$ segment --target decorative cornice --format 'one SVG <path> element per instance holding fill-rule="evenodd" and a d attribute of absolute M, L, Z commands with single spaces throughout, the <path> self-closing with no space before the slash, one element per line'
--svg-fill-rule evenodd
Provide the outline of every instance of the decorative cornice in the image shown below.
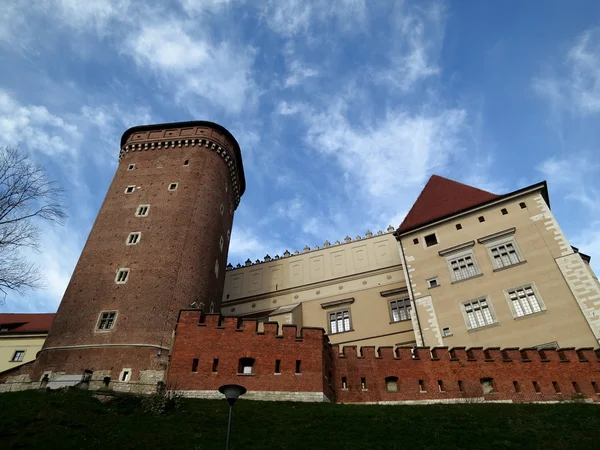
<path fill-rule="evenodd" d="M 323 303 L 320 305 L 322 309 L 328 309 L 344 305 L 351 304 L 355 302 L 355 300 L 352 296 L 352 298 L 348 298 L 340 300 L 332 301 Z"/>
<path fill-rule="evenodd" d="M 475 245 L 475 241 L 470 241 L 465 243 L 464 243 L 442 250 L 441 250 L 437 253 L 441 256 L 445 256 L 461 251 L 471 248 Z"/>
<path fill-rule="evenodd" d="M 482 244 L 495 240 L 511 236 L 516 232 L 516 229 L 517 228 L 513 227 L 499 232 L 488 235 L 477 239 L 477 242 Z"/>
<path fill-rule="evenodd" d="M 235 208 L 239 205 L 241 195 L 240 190 L 240 184 L 236 168 L 234 157 L 230 154 L 229 150 L 223 147 L 218 143 L 209 138 L 195 139 L 197 138 L 187 139 L 183 139 L 180 138 L 171 140 L 151 140 L 144 142 L 128 143 L 121 148 L 119 156 L 119 162 L 124 155 L 130 152 L 167 149 L 171 148 L 194 147 L 194 146 L 203 147 L 216 152 L 223 160 L 228 167 L 231 181 L 235 197 Z"/>

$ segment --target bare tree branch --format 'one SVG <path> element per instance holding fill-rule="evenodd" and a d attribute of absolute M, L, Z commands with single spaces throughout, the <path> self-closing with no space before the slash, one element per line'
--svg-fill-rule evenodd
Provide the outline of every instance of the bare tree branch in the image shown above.
<path fill-rule="evenodd" d="M 44 221 L 61 224 L 66 217 L 64 202 L 64 191 L 53 181 L 49 180 L 44 169 L 31 161 L 28 154 L 15 147 L 0 147 L 0 294 L 5 298 L 10 290 L 22 294 L 28 290 L 41 287 L 42 278 L 37 267 L 27 261 L 22 252 L 23 248 L 40 249 L 40 229 L 36 222 Z"/>

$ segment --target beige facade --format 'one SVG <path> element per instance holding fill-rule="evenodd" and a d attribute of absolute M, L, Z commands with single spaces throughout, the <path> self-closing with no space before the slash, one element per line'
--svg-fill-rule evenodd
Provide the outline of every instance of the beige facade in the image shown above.
<path fill-rule="evenodd" d="M 410 320 L 392 321 L 390 301 L 409 299 L 396 240 L 391 226 L 386 233 L 382 232 L 352 239 L 348 237 L 344 243 L 326 244 L 322 248 L 308 249 L 301 253 L 289 254 L 279 258 L 248 265 L 227 271 L 221 313 L 227 316 L 231 315 L 252 317 L 301 326 L 321 327 L 326 330 L 332 343 L 340 343 L 346 345 L 415 345 L 415 339 Z"/>
<path fill-rule="evenodd" d="M 42 335 L 37 334 L 11 335 L 4 335 L 0 334 L 0 372 L 13 368 L 34 360 L 38 351 L 41 349 L 46 338 L 46 334 Z M 20 352 L 23 352 L 22 357 Z"/>
<path fill-rule="evenodd" d="M 544 346 L 575 347 L 595 347 L 600 341 L 600 285 L 586 258 L 570 245 L 548 207 L 545 182 L 502 196 L 489 195 L 483 202 L 403 232 L 402 227 L 395 233 L 388 232 L 330 245 L 296 254 L 247 265 L 227 272 L 221 314 L 252 317 L 284 323 L 325 328 L 333 345 L 392 345 L 525 347 Z M 461 189 L 475 189 L 462 185 Z"/>

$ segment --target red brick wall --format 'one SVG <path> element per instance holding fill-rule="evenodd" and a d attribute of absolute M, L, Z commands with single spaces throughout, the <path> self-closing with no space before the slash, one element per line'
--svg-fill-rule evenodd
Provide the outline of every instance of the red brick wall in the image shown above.
<path fill-rule="evenodd" d="M 412 356 L 410 347 L 398 348 L 395 353 L 391 347 L 381 347 L 377 353 L 373 347 L 363 347 L 361 354 L 357 354 L 356 347 L 344 347 L 343 352 L 338 354 L 339 348 L 334 345 L 336 372 L 335 385 L 337 402 L 366 402 L 453 399 L 467 397 L 483 397 L 481 378 L 493 378 L 494 393 L 486 394 L 485 400 L 511 400 L 515 402 L 558 400 L 571 400 L 575 392 L 572 382 L 576 382 L 582 395 L 600 402 L 600 396 L 594 391 L 592 380 L 600 389 L 600 369 L 599 350 L 585 349 L 576 350 L 572 349 L 538 351 L 534 349 L 506 349 L 456 348 L 449 350 L 445 347 L 435 348 L 419 348 L 415 350 L 416 360 Z M 387 392 L 385 378 L 391 376 L 397 377 L 398 392 Z M 361 390 L 361 377 L 366 378 L 367 390 Z M 342 376 L 347 378 L 347 390 L 342 389 Z M 513 381 L 518 381 L 521 393 L 515 392 Z M 535 392 L 533 380 L 538 383 L 542 393 Z M 556 393 L 552 382 L 556 382 L 562 393 Z M 420 392 L 419 380 L 423 380 L 425 392 Z M 444 392 L 440 392 L 438 380 L 442 382 Z M 458 380 L 462 380 L 463 392 L 459 389 Z"/>
<path fill-rule="evenodd" d="M 201 324 L 201 312 L 187 310 L 180 313 L 169 370 L 167 384 L 170 389 L 185 390 L 217 390 L 222 384 L 240 384 L 252 391 L 319 392 L 331 395 L 331 390 L 327 386 L 328 382 L 324 378 L 324 372 L 330 365 L 324 356 L 331 351 L 323 330 L 316 328 L 302 328 L 298 337 L 296 325 L 283 325 L 282 335 L 278 337 L 278 323 L 264 323 L 264 332 L 257 332 L 257 322 L 253 320 L 244 320 L 238 329 L 238 319 L 233 317 L 220 319 L 219 314 L 206 314 Z M 254 375 L 239 375 L 238 370 L 239 358 L 254 358 Z M 281 363 L 279 376 L 274 374 L 275 363 L 279 359 Z M 217 373 L 212 373 L 213 359 L 219 359 Z M 295 374 L 296 360 L 301 360 L 301 374 Z M 197 372 L 192 372 L 193 359 L 198 359 Z"/>

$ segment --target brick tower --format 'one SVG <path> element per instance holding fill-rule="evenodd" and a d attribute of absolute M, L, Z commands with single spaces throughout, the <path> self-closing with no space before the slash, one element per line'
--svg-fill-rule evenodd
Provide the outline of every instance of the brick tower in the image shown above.
<path fill-rule="evenodd" d="M 154 391 L 158 381 L 163 381 L 178 314 L 181 308 L 199 308 L 209 312 L 220 311 L 233 215 L 246 186 L 240 150 L 235 138 L 223 127 L 212 122 L 194 121 L 133 127 L 122 135 L 118 168 L 69 283 L 44 346 L 33 368 L 32 381 L 36 381 L 49 372 L 51 381 L 59 375 L 80 375 L 86 371 L 92 371 L 91 387 L 98 387 L 109 381 L 115 390 Z"/>

